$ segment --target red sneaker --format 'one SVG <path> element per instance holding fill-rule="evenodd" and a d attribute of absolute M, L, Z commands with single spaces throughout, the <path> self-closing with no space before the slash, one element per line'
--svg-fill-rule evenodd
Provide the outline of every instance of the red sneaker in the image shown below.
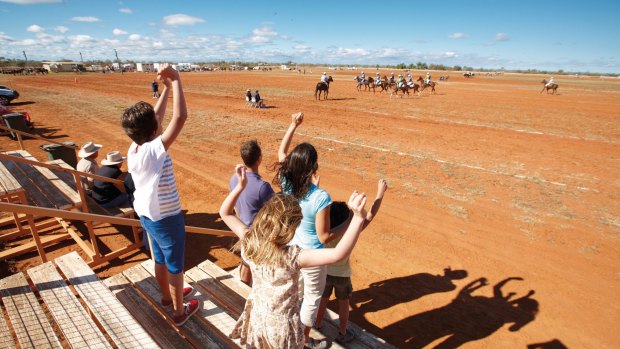
<path fill-rule="evenodd" d="M 194 288 L 190 286 L 191 287 L 185 287 L 183 290 L 183 300 L 185 300 L 191 295 L 194 293 Z M 163 299 L 162 297 L 161 301 L 161 305 L 164 307 L 167 307 L 172 306 L 173 303 L 171 299 L 169 300 Z"/>
<path fill-rule="evenodd" d="M 173 317 L 173 320 L 176 326 L 180 326 L 184 325 L 191 316 L 196 313 L 199 309 L 200 302 L 196 299 L 192 299 L 185 303 L 184 306 L 183 313 L 182 315 Z"/>

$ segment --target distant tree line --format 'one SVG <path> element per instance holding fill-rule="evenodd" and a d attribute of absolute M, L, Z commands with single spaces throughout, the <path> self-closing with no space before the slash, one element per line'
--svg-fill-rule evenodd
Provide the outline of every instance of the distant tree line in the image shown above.
<path fill-rule="evenodd" d="M 224 60 L 212 61 L 193 62 L 198 65 L 212 65 L 218 67 L 228 67 L 232 65 L 252 67 L 259 65 L 276 65 L 285 64 L 289 66 L 319 67 L 326 66 L 349 67 L 379 68 L 406 69 L 448 71 L 466 71 L 489 72 L 499 71 L 517 73 L 551 74 L 558 75 L 570 75 L 574 74 L 585 75 L 599 75 L 615 77 L 620 76 L 618 73 L 575 72 L 567 72 L 562 69 L 558 70 L 518 69 L 492 68 L 494 69 L 487 68 L 456 65 L 452 66 L 431 63 L 421 62 L 407 64 L 401 63 L 394 65 L 362 65 L 340 64 L 306 63 L 295 63 L 291 61 L 275 63 L 235 60 L 228 61 Z M 4 67 L 15 66 L 19 67 L 32 66 L 41 66 L 43 62 L 34 60 L 28 60 L 0 57 L 0 66 Z M 82 62 L 85 66 L 96 65 L 109 66 L 115 61 L 108 59 L 106 60 L 90 60 Z M 145 61 L 127 60 L 122 60 L 121 64 L 143 62 Z M 54 61 L 74 61 L 70 59 L 62 58 Z"/>

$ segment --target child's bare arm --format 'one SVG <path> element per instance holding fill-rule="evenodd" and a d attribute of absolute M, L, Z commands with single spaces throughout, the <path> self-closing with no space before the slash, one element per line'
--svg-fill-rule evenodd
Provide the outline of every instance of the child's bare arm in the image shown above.
<path fill-rule="evenodd" d="M 158 123 L 158 129 L 156 133 L 157 135 L 161 135 L 163 131 L 162 124 L 163 124 L 163 120 L 167 106 L 168 96 L 170 89 L 171 85 L 171 81 L 167 78 L 162 78 L 159 74 L 157 79 L 160 79 L 164 85 L 162 92 L 154 108 L 155 115 Z"/>
<path fill-rule="evenodd" d="M 302 268 L 332 264 L 337 262 L 349 256 L 360 235 L 366 214 L 364 207 L 366 202 L 365 194 L 359 194 L 354 191 L 349 200 L 349 207 L 354 212 L 354 216 L 342 238 L 335 248 L 311 249 L 303 250 L 299 257 L 299 263 Z"/>
<path fill-rule="evenodd" d="M 162 135 L 162 143 L 167 151 L 180 133 L 187 118 L 187 111 L 185 99 L 180 79 L 179 73 L 171 67 L 167 67 L 159 73 L 163 79 L 170 79 L 173 93 L 173 116 L 168 126 Z"/>
<path fill-rule="evenodd" d="M 368 224 L 372 221 L 378 212 L 382 202 L 385 192 L 388 188 L 387 182 L 383 179 L 379 179 L 378 183 L 377 194 L 375 199 L 372 205 L 370 210 L 366 216 L 363 228 L 366 228 Z"/>
<path fill-rule="evenodd" d="M 244 166 L 239 163 L 236 167 L 236 174 L 238 181 L 238 183 L 234 189 L 230 192 L 221 205 L 219 212 L 222 219 L 229 228 L 241 239 L 245 234 L 247 227 L 234 213 L 234 207 L 239 196 L 244 189 L 247 183 L 246 170 Z"/>
<path fill-rule="evenodd" d="M 284 136 L 280 144 L 278 151 L 278 161 L 283 162 L 286 158 L 291 141 L 293 136 L 296 129 L 303 121 L 303 112 L 299 112 L 291 115 L 291 123 Z"/>

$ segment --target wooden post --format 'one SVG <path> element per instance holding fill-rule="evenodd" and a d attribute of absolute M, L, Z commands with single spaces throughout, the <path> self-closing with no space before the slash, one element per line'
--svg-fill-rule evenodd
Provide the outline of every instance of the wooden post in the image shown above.
<path fill-rule="evenodd" d="M 89 235 L 89 239 L 91 243 L 93 251 L 93 255 L 91 257 L 91 262 L 97 261 L 101 256 L 99 251 L 97 239 L 92 222 L 86 220 L 85 224 L 87 228 Z M 81 182 L 80 177 L 76 172 L 72 172 L 76 187 L 79 194 L 82 205 L 81 210 L 85 213 L 89 213 L 89 211 L 86 199 L 86 194 L 83 187 Z"/>
<path fill-rule="evenodd" d="M 34 216 L 30 215 L 27 216 L 31 232 L 33 237 L 39 254 L 42 261 L 42 263 L 46 263 L 47 261 L 46 255 L 37 230 L 34 220 Z"/>
<path fill-rule="evenodd" d="M 21 134 L 16 132 L 15 134 L 16 134 L 20 147 L 21 150 L 26 150 L 24 149 L 24 145 L 23 143 Z"/>

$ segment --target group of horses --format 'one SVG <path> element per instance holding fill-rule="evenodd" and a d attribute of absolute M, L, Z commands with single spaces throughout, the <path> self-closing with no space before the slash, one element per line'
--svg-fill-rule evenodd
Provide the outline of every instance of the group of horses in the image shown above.
<path fill-rule="evenodd" d="M 36 74 L 46 75 L 48 74 L 48 70 L 42 67 L 3 67 L 1 68 L 0 69 L 0 73 L 2 74 L 21 75 L 38 75 Z"/>
<path fill-rule="evenodd" d="M 374 78 L 370 77 L 363 81 L 358 75 L 354 79 L 357 83 L 357 90 L 361 91 L 363 86 L 365 92 L 372 90 L 374 94 L 377 88 L 381 88 L 379 92 L 391 92 L 390 96 L 397 95 L 401 92 L 403 96 L 410 94 L 409 90 L 420 95 L 425 89 L 430 88 L 430 93 L 433 94 L 436 92 L 435 87 L 439 84 L 431 80 L 428 84 L 420 75 L 415 81 L 417 82 L 409 82 L 403 81 L 400 86 L 396 81 L 387 78 L 387 76 L 383 76 L 378 83 Z"/>

